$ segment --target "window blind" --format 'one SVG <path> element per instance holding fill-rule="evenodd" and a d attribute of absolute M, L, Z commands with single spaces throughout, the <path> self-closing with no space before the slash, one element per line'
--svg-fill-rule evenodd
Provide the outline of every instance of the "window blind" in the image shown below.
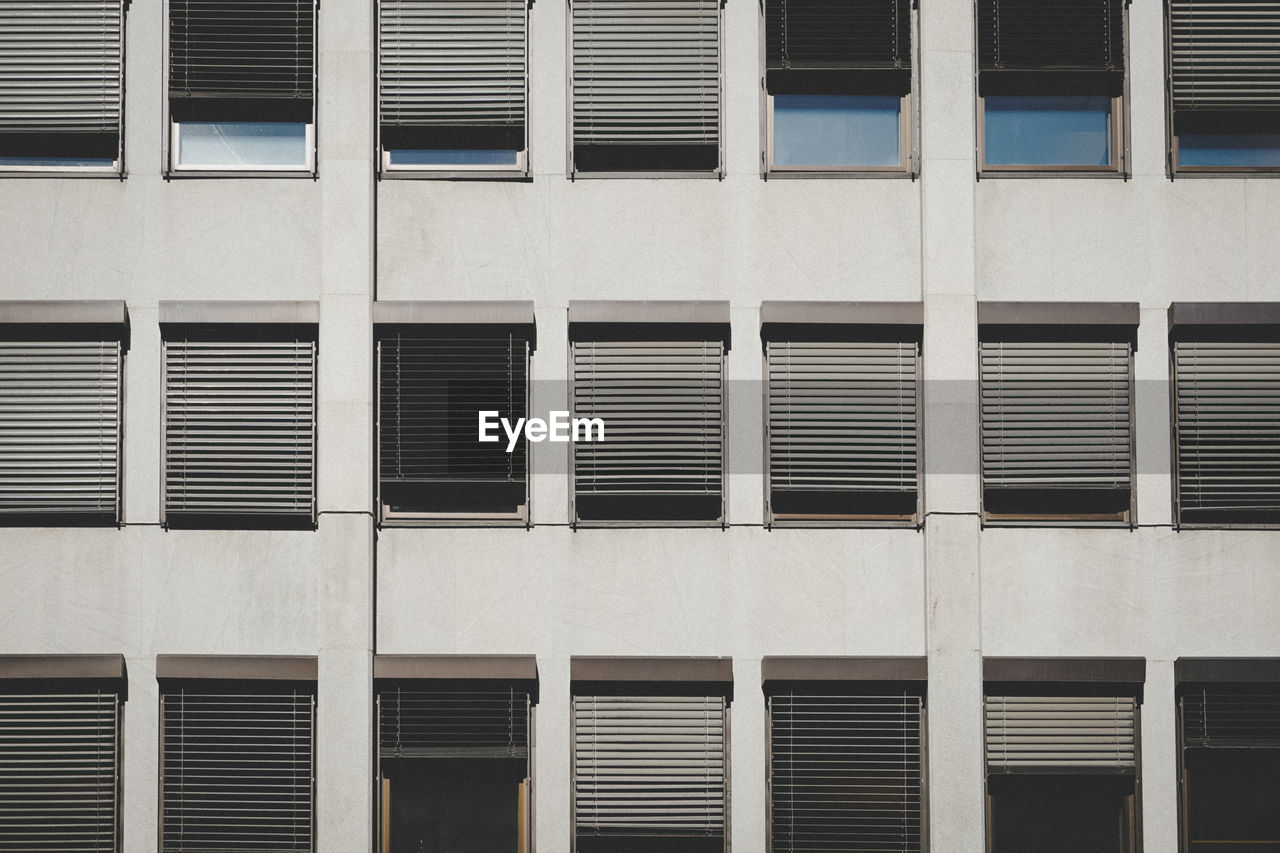
<path fill-rule="evenodd" d="M 528 758 L 530 698 L 528 691 L 509 686 L 458 684 L 447 688 L 421 687 L 384 687 L 378 691 L 380 755 L 384 758 Z"/>
<path fill-rule="evenodd" d="M 1280 523 L 1280 342 L 1252 341 L 1222 342 L 1174 341 L 1174 381 L 1178 512 L 1180 522 Z"/>
<path fill-rule="evenodd" d="M 314 93 L 314 60 L 315 14 L 314 0 L 169 0 L 169 108 L 177 120 L 257 120 L 311 122 Z"/>
<path fill-rule="evenodd" d="M 0 5 L 0 156 L 114 158 L 119 155 L 122 82 L 122 36 L 123 6 L 121 0 L 8 0 Z"/>
<path fill-rule="evenodd" d="M 119 341 L 0 341 L 0 517 L 20 515 L 91 515 L 115 522 L 119 518 L 121 406 L 121 345 Z"/>
<path fill-rule="evenodd" d="M 1072 772 L 1136 772 L 1136 700 L 1131 696 L 986 696 L 985 702 L 987 772 L 1017 773 Z"/>
<path fill-rule="evenodd" d="M 1181 702 L 1181 719 L 1184 747 L 1229 748 L 1241 747 L 1266 748 L 1280 748 L 1280 686 L 1272 684 L 1250 685 L 1226 683 L 1188 688 L 1183 692 Z"/>
<path fill-rule="evenodd" d="M 905 692 L 854 695 L 781 692 L 769 697 L 769 744 L 771 824 L 771 849 L 777 853 L 814 853 L 831 850 L 870 851 L 918 851 L 922 850 L 921 696 Z"/>
<path fill-rule="evenodd" d="M 289 516 L 312 520 L 314 512 L 315 390 L 315 341 L 305 339 L 220 341 L 183 338 L 164 341 L 164 507 L 167 522 L 200 516 Z"/>
<path fill-rule="evenodd" d="M 72 853 L 110 853 L 116 850 L 118 805 L 119 741 L 119 694 L 105 691 L 65 692 L 42 689 L 30 692 L 0 694 L 0 851 L 19 853 L 35 850 Z"/>
<path fill-rule="evenodd" d="M 834 0 L 765 0 L 766 85 L 770 94 L 909 94 L 911 87 L 911 0 L 854 0 L 845 3 Z"/>
<path fill-rule="evenodd" d="M 726 703 L 724 697 L 668 696 L 574 696 L 574 775 L 575 829 L 579 836 L 698 836 L 723 837 L 725 826 L 726 777 Z"/>
<path fill-rule="evenodd" d="M 1169 0 L 1170 79 L 1174 133 L 1280 132 L 1280 2 L 1265 0 L 1245 3 L 1208 0 Z"/>
<path fill-rule="evenodd" d="M 520 0 L 381 0 L 379 7 L 379 89 L 382 145 L 387 148 L 427 149 L 490 148 L 524 149 L 526 85 L 526 3 Z"/>
<path fill-rule="evenodd" d="M 767 424 L 770 489 L 775 512 L 806 499 L 818 502 L 812 507 L 817 515 L 857 512 L 862 498 L 894 494 L 915 496 L 918 486 L 918 342 L 837 342 L 768 341 L 766 347 L 768 377 Z M 903 510 L 884 501 L 878 509 L 889 515 Z M 862 504 L 863 511 L 875 506 Z M 842 494 L 853 500 L 841 501 Z"/>
<path fill-rule="evenodd" d="M 575 0 L 571 1 L 572 107 L 573 158 L 576 169 L 714 168 L 718 167 L 719 124 L 720 8 L 718 0 Z"/>
<path fill-rule="evenodd" d="M 1124 68 L 1124 0 L 977 0 L 979 87 L 980 95 L 1087 94 L 1123 94 Z"/>

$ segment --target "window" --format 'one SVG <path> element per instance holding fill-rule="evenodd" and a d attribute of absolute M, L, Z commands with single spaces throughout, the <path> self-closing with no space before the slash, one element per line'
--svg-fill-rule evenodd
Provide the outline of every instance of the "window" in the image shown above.
<path fill-rule="evenodd" d="M 766 371 L 767 524 L 776 525 L 827 525 L 835 523 L 914 524 L 919 512 L 919 471 L 920 353 L 923 313 L 920 303 L 765 303 L 760 307 Z"/>
<path fill-rule="evenodd" d="M 317 306 L 313 303 L 160 303 L 164 359 L 163 458 L 163 522 L 170 527 L 309 527 L 315 524 L 315 374 Z"/>
<path fill-rule="evenodd" d="M 729 835 L 727 762 L 729 738 L 728 707 L 732 689 L 732 664 L 728 658 L 576 658 L 571 659 L 573 749 L 571 758 L 574 823 L 574 853 L 637 853 L 660 850 L 666 853 L 725 853 Z"/>
<path fill-rule="evenodd" d="M 314 163 L 315 41 L 315 0 L 168 0 L 170 169 L 175 172 L 312 172 Z"/>
<path fill-rule="evenodd" d="M 531 849 L 532 805 L 532 717 L 537 688 L 536 665 L 532 657 L 468 656 L 416 657 L 406 655 L 375 658 L 378 725 L 379 849 L 388 853 L 526 853 Z"/>
<path fill-rule="evenodd" d="M 1180 849 L 1186 853 L 1226 853 L 1241 849 L 1260 851 L 1280 850 L 1280 815 L 1274 806 L 1280 797 L 1280 662 L 1275 659 L 1228 659 L 1180 658 L 1176 662 L 1179 732 L 1179 784 L 1182 834 Z"/>
<path fill-rule="evenodd" d="M 1174 410 L 1175 513 L 1179 526 L 1280 526 L 1280 303 L 1245 303 L 1233 304 L 1175 303 L 1170 309 Z"/>
<path fill-rule="evenodd" d="M 1246 4 L 1189 0 L 1170 0 L 1164 5 L 1168 12 L 1169 64 L 1168 68 L 1171 114 L 1171 161 L 1174 172 L 1263 171 L 1280 169 L 1280 64 L 1275 57 L 1280 48 L 1280 5 L 1270 2 Z"/>
<path fill-rule="evenodd" d="M 984 172 L 1066 170 L 1123 172 L 1125 168 L 1124 114 L 1126 0 L 1001 0 L 978 0 L 978 77 L 981 161 Z"/>
<path fill-rule="evenodd" d="M 1138 707 L 1145 666 L 1143 659 L 1117 659 L 1099 662 L 1076 659 L 1062 661 L 989 659 L 984 664 L 987 818 L 987 849 L 992 853 L 1014 853 L 1031 850 L 1047 853 L 1135 853 L 1140 849 L 1138 814 Z M 1091 681 L 1088 676 L 1098 669 L 1112 670 L 1117 680 Z M 1010 676 L 1023 668 L 1036 671 L 1031 680 L 1009 681 Z"/>
<path fill-rule="evenodd" d="M 981 437 L 984 523 L 994 524 L 1132 524 L 1134 468 L 1132 413 L 1133 385 L 1132 352 L 1136 345 L 1137 305 L 1124 303 L 979 303 Z"/>
<path fill-rule="evenodd" d="M 923 850 L 924 825 L 923 792 L 923 716 L 926 669 L 925 659 L 812 658 L 766 658 L 761 662 L 768 719 L 769 851 L 785 853 L 796 850 L 888 850 L 917 853 Z"/>
<path fill-rule="evenodd" d="M 17 853 L 34 850 L 85 853 L 114 853 L 122 848 L 120 819 L 121 767 L 121 705 L 125 697 L 124 659 L 120 655 L 4 656 L 0 659 L 0 852 Z"/>
<path fill-rule="evenodd" d="M 639 4 L 623 0 L 571 0 L 571 98 L 572 122 L 571 173 L 681 173 L 711 175 L 719 174 L 720 28 L 720 0 L 675 0 L 662 4 Z"/>
<path fill-rule="evenodd" d="M 571 517 L 575 524 L 722 524 L 724 517 L 725 408 L 723 366 L 730 342 L 728 302 L 570 302 L 569 325 L 573 417 L 601 422 L 604 440 L 571 443 Z"/>
<path fill-rule="evenodd" d="M 510 453 L 506 436 L 493 443 L 478 442 L 479 413 L 491 411 L 513 424 L 529 415 L 529 365 L 536 338 L 532 302 L 376 303 L 375 308 L 378 377 L 378 448 L 380 520 L 385 524 L 476 523 L 529 523 L 529 447 L 522 431 Z"/>
<path fill-rule="evenodd" d="M 527 168 L 525 115 L 527 6 L 524 0 L 468 0 L 447 4 L 422 0 L 381 0 L 379 7 L 379 99 L 382 170 L 384 174 L 434 174 L 438 176 L 524 174 Z"/>
<path fill-rule="evenodd" d="M 766 67 L 767 173 L 850 171 L 913 171 L 911 161 L 912 21 L 910 0 L 766 0 L 764 7 Z"/>
<path fill-rule="evenodd" d="M 194 850 L 251 850 L 255 853 L 311 853 L 314 849 L 314 787 L 316 658 L 249 658 L 158 655 L 156 661 L 160 695 L 160 769 L 161 853 L 183 853 Z"/>
<path fill-rule="evenodd" d="M 122 366 L 128 331 L 124 302 L 0 302 L 0 469 L 0 524 L 116 524 L 121 517 Z"/>
<path fill-rule="evenodd" d="M 92 0 L 71 4 L 61 0 L 31 0 L 26 3 L 0 3 L 0 40 L 5 44 L 6 62 L 0 66 L 0 172 L 99 172 L 118 174 L 121 162 L 122 62 L 124 5 L 122 0 Z"/>

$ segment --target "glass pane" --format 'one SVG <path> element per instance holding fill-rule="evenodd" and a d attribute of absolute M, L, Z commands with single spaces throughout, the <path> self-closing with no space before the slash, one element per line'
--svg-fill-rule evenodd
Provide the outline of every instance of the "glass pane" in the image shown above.
<path fill-rule="evenodd" d="M 1270 134 L 1183 134 L 1178 136 L 1178 165 L 1183 166 L 1208 167 L 1280 167 L 1280 135 Z"/>
<path fill-rule="evenodd" d="M 1113 163 L 1111 121 L 1111 98 L 1104 96 L 987 96 L 985 100 L 985 156 L 987 165 L 1107 166 Z"/>
<path fill-rule="evenodd" d="M 238 166 L 255 167 L 269 166 L 280 167 L 305 167 L 307 163 L 306 123 L 232 122 L 181 122 L 180 126 L 178 162 L 183 166 L 234 167 Z"/>
<path fill-rule="evenodd" d="M 895 167 L 900 165 L 900 114 L 902 99 L 895 96 L 796 95 L 774 95 L 773 100 L 773 165 L 781 167 L 837 167 L 842 166 Z"/>
<path fill-rule="evenodd" d="M 519 151 L 513 150 L 466 149 L 393 149 L 388 151 L 390 164 L 397 166 L 454 166 L 462 168 L 484 166 L 517 166 Z"/>
<path fill-rule="evenodd" d="M 115 165 L 115 159 L 94 159 L 50 157 L 0 157 L 0 166 L 13 166 L 55 168 L 77 168 L 86 167 L 109 168 Z"/>
<path fill-rule="evenodd" d="M 393 759 L 384 766 L 384 774 L 390 781 L 390 853 L 514 853 L 522 848 L 519 822 L 521 787 L 528 766 L 524 759 L 481 758 L 477 759 Z"/>

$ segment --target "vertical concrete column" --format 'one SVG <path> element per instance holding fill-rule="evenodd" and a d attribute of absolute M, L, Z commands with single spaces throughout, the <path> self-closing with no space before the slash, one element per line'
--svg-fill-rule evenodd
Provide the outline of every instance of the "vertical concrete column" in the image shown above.
<path fill-rule="evenodd" d="M 928 764 L 929 824 L 932 851 L 981 851 L 984 841 L 981 654 L 981 610 L 977 409 L 975 231 L 974 6 L 971 0 L 936 0 L 920 7 L 921 187 L 922 290 L 925 305 L 924 364 L 926 625 L 929 660 Z"/>
<path fill-rule="evenodd" d="M 1137 469 L 1136 498 L 1138 523 L 1141 527 L 1172 525 L 1172 499 L 1170 380 L 1167 307 L 1161 308 L 1145 308 L 1141 311 L 1136 352 L 1134 356 L 1136 453 Z"/>
<path fill-rule="evenodd" d="M 1140 728 L 1141 762 L 1140 768 L 1142 849 L 1150 851 L 1178 851 L 1177 730 L 1177 716 L 1174 698 L 1175 674 L 1173 661 L 1148 658 Z"/>
<path fill-rule="evenodd" d="M 374 293 L 375 188 L 374 181 L 374 64 L 376 4 L 354 0 L 324 0 L 318 24 L 318 167 L 321 205 L 320 322 L 318 370 L 318 472 L 320 563 L 316 568 L 320 585 L 319 654 L 317 713 L 317 836 L 319 853 L 361 853 L 372 849 L 373 804 L 372 759 L 372 685 L 374 541 L 371 500 L 372 466 L 372 371 L 371 304 Z"/>
<path fill-rule="evenodd" d="M 730 710 L 730 737 L 728 759 L 731 850 L 741 853 L 760 853 L 767 850 L 767 790 L 766 743 L 768 735 L 766 724 L 765 704 L 761 686 L 761 658 L 753 655 L 733 658 L 734 695 Z"/>

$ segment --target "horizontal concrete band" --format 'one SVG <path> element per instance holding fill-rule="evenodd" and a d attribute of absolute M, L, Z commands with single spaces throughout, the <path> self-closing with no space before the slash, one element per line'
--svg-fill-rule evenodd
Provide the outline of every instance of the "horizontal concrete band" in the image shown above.
<path fill-rule="evenodd" d="M 287 680 L 316 681 L 318 673 L 317 657 L 311 656 L 245 656 L 223 655 L 156 655 L 156 679 Z"/>
<path fill-rule="evenodd" d="M 683 682 L 732 685 L 733 680 L 732 659 L 728 657 L 620 657 L 574 656 L 570 662 L 570 679 L 575 682 L 641 682 L 645 681 L 675 683 Z"/>
<path fill-rule="evenodd" d="M 570 301 L 568 308 L 568 323 L 658 323 L 730 324 L 730 303 L 726 301 L 669 301 L 647 300 L 606 300 L 602 301 Z"/>
<path fill-rule="evenodd" d="M 1146 659 L 1141 657 L 988 657 L 983 660 L 983 681 L 996 682 L 1026 681 L 1031 682 L 1140 684 L 1145 682 Z"/>
<path fill-rule="evenodd" d="M 923 657 L 829 657 L 765 656 L 761 663 L 762 684 L 779 681 L 927 681 L 928 673 L 927 659 Z"/>
<path fill-rule="evenodd" d="M 374 679 L 502 680 L 507 681 L 536 681 L 538 676 L 535 655 L 375 655 L 373 665 Z"/>
<path fill-rule="evenodd" d="M 1250 682 L 1280 682 L 1280 658 L 1192 658 L 1182 657 L 1175 660 L 1175 679 L 1177 683 Z"/>
<path fill-rule="evenodd" d="M 760 307 L 760 321 L 763 328 L 773 324 L 825 324 L 874 325 L 924 325 L 923 302 L 890 302 L 764 301 Z"/>
<path fill-rule="evenodd" d="M 164 324 L 301 324 L 314 325 L 319 323 L 319 303 L 314 301 L 160 301 L 159 306 L 159 323 Z"/>
<path fill-rule="evenodd" d="M 123 655 L 115 654 L 59 654 L 55 655 L 0 655 L 0 679 L 51 679 L 55 678 L 76 679 L 125 679 L 125 661 Z"/>
<path fill-rule="evenodd" d="M 503 325 L 535 325 L 534 303 L 530 301 L 497 300 L 493 301 L 409 301 L 375 302 L 373 306 L 373 324 Z"/>
<path fill-rule="evenodd" d="M 1171 304 L 1168 310 L 1168 319 L 1170 328 L 1187 325 L 1280 325 L 1280 302 L 1176 302 Z"/>
<path fill-rule="evenodd" d="M 977 316 L 979 325 L 1062 325 L 1123 326 L 1136 327 L 1139 323 L 1140 315 L 1139 304 L 1132 302 L 998 302 L 980 301 L 977 305 Z"/>
<path fill-rule="evenodd" d="M 123 300 L 60 300 L 56 301 L 0 301 L 0 324 L 66 324 L 125 325 L 128 321 L 127 307 Z"/>

